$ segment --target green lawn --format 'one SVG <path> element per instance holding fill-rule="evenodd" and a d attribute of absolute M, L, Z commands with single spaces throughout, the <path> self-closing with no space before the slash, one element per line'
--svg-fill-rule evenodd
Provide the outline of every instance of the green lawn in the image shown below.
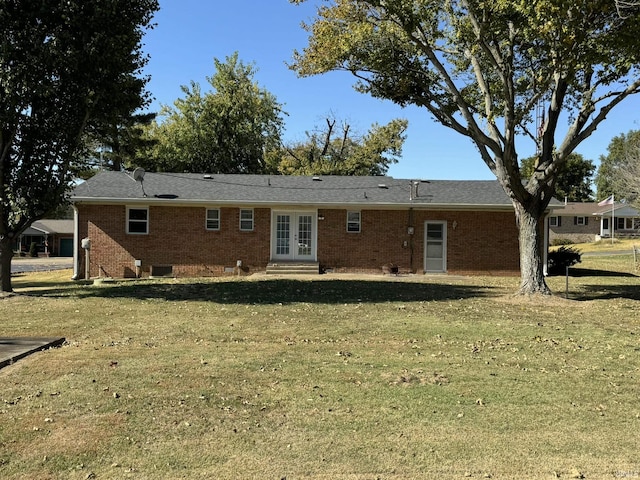
<path fill-rule="evenodd" d="M 1 335 L 66 336 L 65 347 L 36 354 L 0 370 L 0 479 L 177 478 L 263 479 L 552 478 L 640 478 L 640 283 L 629 256 L 587 259 L 572 271 L 565 300 L 565 277 L 551 277 L 549 283 L 559 295 L 542 303 L 511 297 L 518 285 L 518 278 L 387 277 L 334 275 L 296 280 L 256 277 L 228 280 L 172 280 L 83 285 L 68 283 L 69 272 L 18 276 L 13 283 L 19 295 L 0 299 Z"/>

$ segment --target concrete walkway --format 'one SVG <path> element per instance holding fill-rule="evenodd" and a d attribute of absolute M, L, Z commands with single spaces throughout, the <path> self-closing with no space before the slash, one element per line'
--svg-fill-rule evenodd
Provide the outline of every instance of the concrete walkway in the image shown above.
<path fill-rule="evenodd" d="M 50 348 L 62 346 L 66 338 L 58 337 L 0 337 L 0 368 L 7 366 L 33 353 Z"/>

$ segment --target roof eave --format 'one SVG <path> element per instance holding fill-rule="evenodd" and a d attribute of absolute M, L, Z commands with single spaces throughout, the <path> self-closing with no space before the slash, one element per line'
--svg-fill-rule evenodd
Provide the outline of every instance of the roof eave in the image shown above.
<path fill-rule="evenodd" d="M 351 202 L 311 202 L 307 201 L 291 202 L 257 201 L 240 201 L 197 199 L 162 199 L 151 197 L 132 198 L 84 197 L 71 197 L 71 202 L 75 204 L 108 205 L 146 205 L 169 206 L 206 206 L 210 205 L 223 206 L 239 206 L 273 208 L 282 208 L 294 205 L 309 208 L 342 208 L 369 209 L 373 208 L 382 209 L 407 209 L 473 211 L 484 210 L 489 211 L 513 211 L 513 206 L 509 204 L 496 204 L 442 203 L 412 202 L 404 202 L 400 203 L 367 201 Z"/>

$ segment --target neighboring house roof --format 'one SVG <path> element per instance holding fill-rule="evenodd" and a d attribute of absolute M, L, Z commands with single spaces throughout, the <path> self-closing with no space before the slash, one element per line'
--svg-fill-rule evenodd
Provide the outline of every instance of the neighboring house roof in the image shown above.
<path fill-rule="evenodd" d="M 49 219 L 41 219 L 43 220 L 34 221 L 23 233 L 23 235 L 50 235 L 55 234 L 70 235 L 74 235 L 74 221 L 71 219 L 63 219 L 59 220 Z"/>
<path fill-rule="evenodd" d="M 618 217 L 640 217 L 640 212 L 636 209 L 629 205 L 620 203 L 615 203 L 615 209 L 610 205 L 605 206 L 601 211 L 594 214 L 598 216 L 611 216 L 612 214 Z"/>
<path fill-rule="evenodd" d="M 77 186 L 70 199 L 76 203 L 194 204 L 243 205 L 267 206 L 290 205 L 381 207 L 428 205 L 432 208 L 486 208 L 513 209 L 512 203 L 497 181 L 420 180 L 396 179 L 386 176 L 296 176 L 225 174 L 146 173 L 142 183 L 137 181 L 127 172 L 102 172 Z"/>
<path fill-rule="evenodd" d="M 566 204 L 563 206 L 554 208 L 552 215 L 557 216 L 607 216 L 611 215 L 613 209 L 613 205 L 607 205 L 601 206 L 594 202 L 571 202 Z M 635 209 L 626 204 L 616 203 L 615 206 L 615 214 L 617 217 L 630 216 L 640 216 L 640 213 Z"/>

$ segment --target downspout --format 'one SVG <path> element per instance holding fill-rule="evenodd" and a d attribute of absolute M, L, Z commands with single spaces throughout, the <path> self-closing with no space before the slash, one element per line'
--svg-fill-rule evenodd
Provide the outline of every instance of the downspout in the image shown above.
<path fill-rule="evenodd" d="M 79 213 L 77 208 L 75 204 L 72 205 L 74 216 L 74 225 L 73 248 L 73 273 L 72 280 L 79 280 L 79 258 L 78 254 L 79 244 Z"/>
<path fill-rule="evenodd" d="M 413 208 L 409 208 L 408 213 L 408 225 L 407 232 L 411 228 L 413 228 L 413 234 L 409 234 L 409 240 L 410 262 L 410 273 L 414 273 L 413 261 L 414 259 L 414 249 L 413 240 L 415 232 L 414 219 L 414 213 Z"/>

